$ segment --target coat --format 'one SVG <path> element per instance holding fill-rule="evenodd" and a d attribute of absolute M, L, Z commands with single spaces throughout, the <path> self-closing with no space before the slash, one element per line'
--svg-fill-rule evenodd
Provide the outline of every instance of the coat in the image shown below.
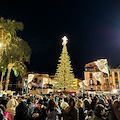
<path fill-rule="evenodd" d="M 100 117 L 102 118 L 95 116 L 97 115 L 93 115 L 93 119 L 91 120 L 105 120 L 105 118 L 104 118 Z"/>
<path fill-rule="evenodd" d="M 71 108 L 69 105 L 63 112 L 63 120 L 77 120 L 77 109 L 74 107 Z"/>
<path fill-rule="evenodd" d="M 7 107 L 6 112 L 8 112 L 10 114 L 11 120 L 14 120 L 15 112 L 16 106 L 17 108 L 18 102 L 14 99 L 10 99 L 7 104 Z"/>
<path fill-rule="evenodd" d="M 46 112 L 47 116 L 47 120 L 58 120 L 58 115 L 62 114 L 61 113 L 61 111 L 59 107 L 55 107 L 57 108 L 55 109 L 50 113 Z"/>
<path fill-rule="evenodd" d="M 29 114 L 29 110 L 28 107 L 25 102 L 23 102 L 19 103 L 19 104 L 16 108 L 16 114 L 14 118 L 14 120 L 29 120 L 31 118 L 31 114 Z"/>

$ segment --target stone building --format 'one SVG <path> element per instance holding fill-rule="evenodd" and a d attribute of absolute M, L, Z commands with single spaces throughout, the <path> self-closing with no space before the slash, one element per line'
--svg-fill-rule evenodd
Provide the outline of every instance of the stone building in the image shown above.
<path fill-rule="evenodd" d="M 86 86 L 86 90 L 91 91 L 108 91 L 112 90 L 114 85 L 113 84 L 113 79 L 111 73 L 110 73 L 109 77 L 108 74 L 106 74 L 100 71 L 97 66 L 94 62 L 90 62 L 92 63 L 89 63 L 85 65 L 84 78 L 87 82 L 88 86 Z M 101 75 L 101 79 L 97 79 L 94 74 L 99 72 Z"/>

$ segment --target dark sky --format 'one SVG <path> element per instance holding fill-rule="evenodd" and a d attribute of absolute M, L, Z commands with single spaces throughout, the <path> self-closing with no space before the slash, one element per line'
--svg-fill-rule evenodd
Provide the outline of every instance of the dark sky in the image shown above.
<path fill-rule="evenodd" d="M 65 35 L 68 37 L 69 41 L 67 45 L 69 54 L 72 62 L 72 68 L 73 66 L 75 76 L 79 78 L 83 78 L 84 65 L 100 58 L 107 58 L 111 67 L 117 67 L 120 63 L 120 0 L 53 0 L 38 0 L 21 1 L 4 1 L 0 3 L 0 15 L 6 19 L 14 19 L 23 23 L 25 29 L 17 34 L 26 41 L 27 41 L 32 50 L 31 60 L 30 65 L 27 65 L 29 71 L 34 71 L 42 73 L 47 73 L 52 75 L 55 73 L 58 62 L 59 57 L 62 49 L 62 42 L 61 38 Z"/>

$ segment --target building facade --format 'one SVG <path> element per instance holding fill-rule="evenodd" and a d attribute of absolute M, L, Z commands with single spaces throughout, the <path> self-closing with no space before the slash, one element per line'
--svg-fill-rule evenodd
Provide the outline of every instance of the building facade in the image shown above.
<path fill-rule="evenodd" d="M 84 78 L 86 80 L 87 84 L 87 86 L 85 86 L 85 89 L 89 91 L 108 91 L 112 90 L 114 85 L 113 86 L 113 81 L 111 73 L 110 74 L 110 75 L 104 73 L 99 70 L 97 66 L 94 62 L 90 62 L 92 63 L 89 63 L 85 65 Z M 100 80 L 98 77 L 96 78 L 95 74 L 99 74 L 98 73 L 100 74 Z"/>

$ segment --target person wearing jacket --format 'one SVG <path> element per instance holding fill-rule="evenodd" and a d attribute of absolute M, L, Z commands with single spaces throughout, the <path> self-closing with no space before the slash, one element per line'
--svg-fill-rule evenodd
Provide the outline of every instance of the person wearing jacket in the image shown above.
<path fill-rule="evenodd" d="M 18 102 L 13 98 L 9 100 L 7 104 L 7 107 L 6 112 L 8 112 L 10 114 L 11 120 L 14 120 L 15 112 L 16 106 L 17 108 Z"/>
<path fill-rule="evenodd" d="M 83 106 L 83 104 L 82 100 L 78 99 L 75 105 L 76 107 L 77 109 L 78 107 L 79 113 L 79 120 L 84 120 L 85 117 L 82 106 Z"/>
<path fill-rule="evenodd" d="M 0 105 L 0 109 L 2 109 L 4 117 L 8 120 L 11 120 L 10 114 L 9 113 L 5 111 L 5 106 L 1 104 Z"/>
<path fill-rule="evenodd" d="M 108 119 L 109 120 L 120 120 L 120 101 L 116 100 L 115 100 L 112 105 L 112 107 L 109 114 Z"/>
<path fill-rule="evenodd" d="M 52 100 L 49 100 L 46 111 L 47 116 L 47 120 L 58 120 L 58 115 L 62 114 L 61 113 L 61 111 L 57 103 L 55 104 L 56 103 Z"/>
<path fill-rule="evenodd" d="M 65 111 L 67 108 L 68 106 L 69 108 L 69 104 L 66 102 L 62 102 L 61 105 L 63 117 L 63 120 L 69 119 L 68 118 L 68 116 L 66 116 Z"/>
<path fill-rule="evenodd" d="M 95 107 L 93 118 L 92 120 L 106 120 L 103 116 L 105 112 L 104 107 L 102 104 L 97 104 Z"/>
<path fill-rule="evenodd" d="M 75 100 L 72 98 L 70 98 L 68 103 L 69 105 L 64 111 L 63 119 L 66 120 L 79 120 L 79 112 L 75 107 Z"/>
<path fill-rule="evenodd" d="M 14 118 L 14 120 L 30 120 L 31 116 L 31 114 L 29 114 L 29 112 L 27 104 L 21 100 L 21 102 L 19 101 L 20 102 L 18 106 L 16 108 L 16 114 Z"/>
<path fill-rule="evenodd" d="M 32 116 L 33 120 L 46 120 L 46 110 L 45 109 L 43 100 L 39 100 L 37 104 L 37 107 L 34 109 L 33 114 Z"/>

